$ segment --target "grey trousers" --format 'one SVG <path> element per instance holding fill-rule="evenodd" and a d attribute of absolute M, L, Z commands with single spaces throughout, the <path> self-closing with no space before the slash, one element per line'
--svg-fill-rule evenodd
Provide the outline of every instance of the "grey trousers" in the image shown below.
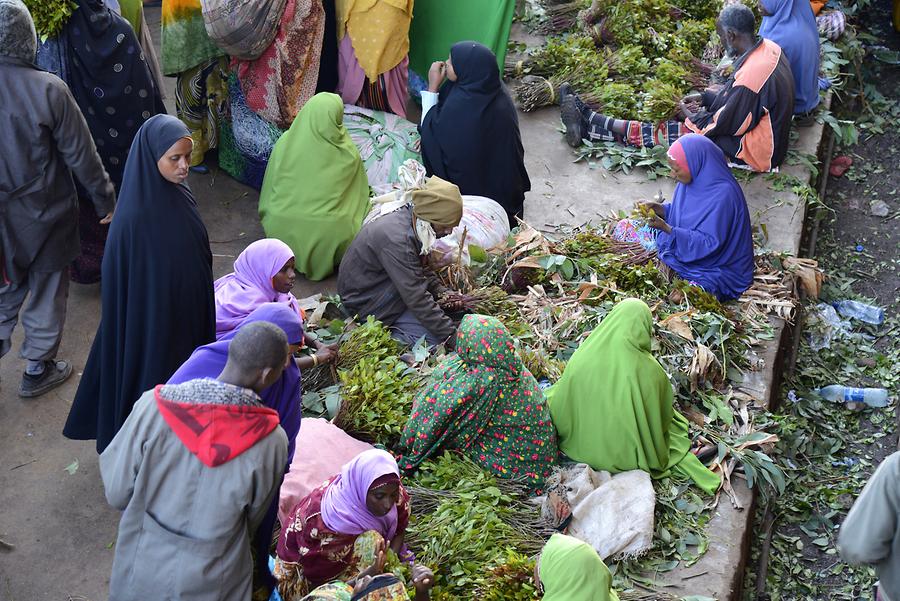
<path fill-rule="evenodd" d="M 422 336 L 425 336 L 427 345 L 431 347 L 439 344 L 444 341 L 439 339 L 424 327 L 412 313 L 411 311 L 407 310 L 397 318 L 390 328 L 393 338 L 406 345 L 411 346 L 415 345 Z"/>
<path fill-rule="evenodd" d="M 67 268 L 58 272 L 30 272 L 24 281 L 0 286 L 0 358 L 11 349 L 11 336 L 26 298 L 30 292 L 27 304 L 21 314 L 25 337 L 20 353 L 21 357 L 31 361 L 50 360 L 55 358 L 60 342 L 65 321 L 67 300 L 69 287 L 69 274 Z"/>

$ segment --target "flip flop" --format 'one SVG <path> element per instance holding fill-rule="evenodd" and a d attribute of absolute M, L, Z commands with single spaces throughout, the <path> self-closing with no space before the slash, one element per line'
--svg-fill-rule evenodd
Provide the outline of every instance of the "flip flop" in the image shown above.
<path fill-rule="evenodd" d="M 834 177 L 842 177 L 852 165 L 853 161 L 851 157 L 842 155 L 833 158 L 829 169 L 829 174 Z"/>

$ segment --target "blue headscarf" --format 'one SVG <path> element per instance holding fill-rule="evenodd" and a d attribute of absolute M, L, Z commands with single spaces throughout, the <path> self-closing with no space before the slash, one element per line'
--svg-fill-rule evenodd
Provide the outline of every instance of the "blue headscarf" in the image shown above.
<path fill-rule="evenodd" d="M 727 165 L 724 154 L 714 142 L 702 135 L 690 134 L 678 139 L 673 145 L 682 145 L 692 179 L 690 184 L 677 184 L 672 202 L 665 205 L 666 212 L 665 219 L 672 229 L 671 233 L 660 232 L 657 241 L 659 258 L 682 278 L 696 282 L 723 301 L 738 298 L 752 283 L 754 267 L 754 254 L 751 227 L 747 205 L 742 191 Z"/>
<path fill-rule="evenodd" d="M 820 101 L 818 84 L 819 62 L 819 36 L 815 16 L 808 0 L 761 0 L 761 5 L 769 15 L 762 18 L 759 35 L 774 42 L 780 46 L 789 61 L 795 82 L 795 95 L 794 114 L 806 113 L 816 107 Z"/>
<path fill-rule="evenodd" d="M 200 378 L 215 378 L 221 373 L 226 364 L 230 342 L 244 325 L 259 321 L 266 321 L 274 324 L 284 331 L 290 344 L 300 344 L 303 339 L 303 328 L 301 319 L 297 312 L 285 303 L 272 302 L 259 305 L 234 329 L 215 342 L 197 348 L 190 357 L 168 380 L 167 384 L 177 384 Z M 299 369 L 294 361 L 290 361 L 280 379 L 259 394 L 264 405 L 278 411 L 281 425 L 289 439 L 288 460 L 289 467 L 295 450 L 296 438 L 300 428 L 301 418 L 300 390 L 301 376 Z"/>

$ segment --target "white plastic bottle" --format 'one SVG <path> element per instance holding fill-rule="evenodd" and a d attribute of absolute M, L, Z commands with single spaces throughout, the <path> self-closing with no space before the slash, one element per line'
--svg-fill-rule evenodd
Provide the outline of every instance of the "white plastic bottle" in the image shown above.
<path fill-rule="evenodd" d="M 828 400 L 834 402 L 845 402 L 863 403 L 871 407 L 879 408 L 888 406 L 888 398 L 887 391 L 882 388 L 861 388 L 847 387 L 840 385 L 829 385 L 817 390 L 819 395 Z"/>

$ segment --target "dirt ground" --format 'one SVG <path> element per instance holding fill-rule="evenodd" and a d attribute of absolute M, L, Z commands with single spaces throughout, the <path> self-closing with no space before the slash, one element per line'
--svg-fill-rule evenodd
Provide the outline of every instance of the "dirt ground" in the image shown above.
<path fill-rule="evenodd" d="M 834 455 L 849 462 L 861 461 L 860 466 L 828 471 L 829 465 L 820 471 L 822 478 L 834 478 L 836 492 L 826 487 L 815 493 L 791 492 L 779 503 L 773 504 L 775 520 L 773 549 L 769 561 L 769 579 L 763 595 L 754 597 L 759 539 L 754 546 L 751 571 L 744 599 L 869 599 L 874 578 L 869 567 L 847 568 L 837 557 L 834 546 L 836 530 L 874 468 L 898 447 L 898 433 L 889 409 L 861 414 L 858 418 L 838 411 L 827 416 L 850 428 L 842 438 L 848 444 Z M 894 128 L 881 135 L 861 136 L 858 145 L 836 148 L 833 156 L 851 156 L 854 166 L 842 177 L 829 177 L 825 203 L 832 211 L 821 221 L 815 254 L 825 272 L 837 275 L 828 292 L 831 301 L 841 299 L 841 292 L 833 288 L 844 283 L 853 292 L 884 308 L 889 329 L 900 314 L 900 228 L 900 171 L 900 135 Z M 872 43 L 897 51 L 900 47 L 900 35 L 890 27 L 890 0 L 874 1 L 862 15 L 863 30 L 876 38 Z M 866 59 L 864 75 L 894 106 L 900 101 L 900 68 Z M 897 359 L 896 326 L 875 344 L 876 353 Z M 804 514 L 806 501 L 813 504 L 813 518 L 804 525 L 790 520 L 791 515 Z M 871 202 L 881 200 L 888 206 L 886 217 L 871 214 Z M 849 103 L 835 109 L 848 119 L 859 106 Z M 795 558 L 778 557 L 790 542 Z M 882 387 L 886 383 L 868 379 L 858 385 Z M 803 353 L 797 367 L 797 382 L 802 381 Z M 816 458 L 828 465 L 832 458 L 825 452 Z M 846 360 L 856 363 L 874 358 L 854 356 Z M 888 384 L 890 394 L 896 404 L 898 390 Z M 763 532 L 761 510 L 757 516 L 758 531 Z M 816 520 L 820 518 L 832 525 L 823 529 Z"/>

